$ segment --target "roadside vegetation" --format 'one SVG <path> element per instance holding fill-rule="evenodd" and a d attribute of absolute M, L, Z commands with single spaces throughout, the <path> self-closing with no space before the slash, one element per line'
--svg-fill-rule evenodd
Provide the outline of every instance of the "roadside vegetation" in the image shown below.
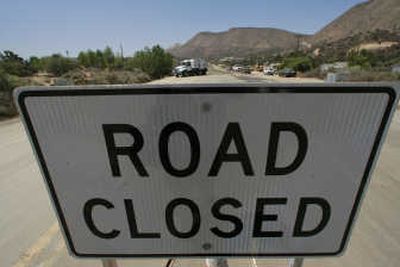
<path fill-rule="evenodd" d="M 138 79 L 134 79 L 131 76 L 127 81 L 145 82 L 151 79 L 158 79 L 170 74 L 174 63 L 172 55 L 168 53 L 158 45 L 151 48 L 145 48 L 137 52 L 132 56 L 128 57 L 124 57 L 120 54 L 114 53 L 110 47 L 107 47 L 103 50 L 89 50 L 80 52 L 76 58 L 66 57 L 60 54 L 55 54 L 41 58 L 33 56 L 28 59 L 24 59 L 11 51 L 6 51 L 0 52 L 0 72 L 22 78 L 25 77 L 31 77 L 37 75 L 44 75 L 51 76 L 55 78 L 62 77 L 67 74 L 72 77 L 73 72 L 91 73 L 100 72 L 102 76 L 106 76 L 115 77 L 120 76 L 117 72 L 122 72 L 122 76 L 126 77 L 128 72 L 130 72 L 135 75 L 142 76 Z M 88 79 L 85 84 L 90 84 L 92 80 L 98 84 L 99 79 Z M 105 82 L 114 80 L 114 77 L 109 79 L 104 79 Z"/>
<path fill-rule="evenodd" d="M 280 53 L 263 53 L 255 54 L 227 64 L 240 64 L 254 66 L 261 66 L 267 63 L 280 63 L 279 69 L 289 68 L 295 70 L 300 77 L 314 77 L 322 79 L 326 78 L 328 72 L 341 73 L 346 79 L 346 81 L 391 81 L 400 80 L 400 34 L 384 30 L 377 30 L 375 31 L 351 36 L 335 42 L 323 42 L 312 47 L 300 47 L 295 51 Z M 345 64 L 345 67 L 339 68 L 334 64 L 339 62 Z M 397 71 L 392 70 L 395 66 L 399 66 Z"/>
<path fill-rule="evenodd" d="M 12 98 L 12 92 L 15 87 L 27 85 L 79 85 L 102 84 L 121 84 L 144 83 L 155 79 L 159 79 L 171 73 L 173 68 L 174 60 L 171 55 L 158 45 L 135 52 L 134 56 L 124 57 L 121 54 L 115 53 L 109 46 L 102 50 L 93 50 L 81 51 L 76 58 L 64 56 L 60 54 L 54 54 L 50 56 L 40 57 L 33 56 L 27 59 L 21 57 L 12 51 L 6 51 L 0 52 L 0 116 L 8 116 L 16 114 L 16 110 Z"/>
<path fill-rule="evenodd" d="M 317 50 L 308 51 L 304 52 L 313 59 L 313 68 L 311 68 L 310 73 L 304 73 L 309 76 L 314 75 L 318 77 L 325 77 L 327 72 L 337 72 L 345 74 L 346 81 L 391 81 L 400 80 L 400 72 L 393 71 L 393 67 L 400 64 L 400 34 L 385 30 L 375 30 L 364 34 L 360 33 L 334 42 L 326 42 L 319 44 Z M 320 70 L 322 65 L 333 64 L 336 62 L 346 62 L 347 68 L 339 69 Z"/>

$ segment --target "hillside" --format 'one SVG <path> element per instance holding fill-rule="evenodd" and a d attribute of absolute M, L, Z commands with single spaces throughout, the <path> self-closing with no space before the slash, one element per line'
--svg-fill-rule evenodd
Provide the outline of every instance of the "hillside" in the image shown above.
<path fill-rule="evenodd" d="M 353 36 L 366 34 L 368 39 L 372 32 L 383 31 L 390 34 L 395 33 L 400 33 L 400 0 L 370 0 L 367 2 L 361 3 L 353 7 L 316 33 L 315 35 L 309 36 L 278 29 L 270 28 L 233 28 L 224 32 L 202 32 L 197 34 L 187 42 L 180 46 L 175 46 L 169 50 L 172 54 L 178 58 L 191 57 L 220 58 L 229 56 L 238 57 L 243 57 L 264 52 L 273 53 L 280 53 L 289 51 L 312 44 L 316 47 L 349 38 Z M 389 41 L 391 40 L 379 39 L 379 41 Z"/>
<path fill-rule="evenodd" d="M 303 39 L 307 38 L 307 36 L 282 30 L 271 28 L 233 28 L 224 32 L 202 32 L 197 34 L 185 44 L 181 46 L 176 46 L 169 51 L 175 56 L 179 58 L 188 57 L 202 57 L 209 58 L 229 56 L 240 57 L 261 52 L 281 52 L 296 49 Z"/>
<path fill-rule="evenodd" d="M 319 43 L 323 41 L 327 41 L 329 42 L 338 40 L 360 33 L 365 33 L 377 30 L 385 30 L 395 32 L 400 32 L 400 0 L 370 0 L 370 1 L 358 4 L 339 17 L 316 33 L 312 38 L 313 43 Z"/>

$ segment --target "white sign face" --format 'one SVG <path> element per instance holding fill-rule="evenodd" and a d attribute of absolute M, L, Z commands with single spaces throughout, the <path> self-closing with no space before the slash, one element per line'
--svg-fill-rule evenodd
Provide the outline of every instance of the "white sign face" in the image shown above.
<path fill-rule="evenodd" d="M 22 89 L 17 92 L 19 106 L 70 250 L 75 256 L 88 257 L 263 256 L 288 256 L 337 255 L 344 250 L 356 214 L 394 108 L 397 96 L 395 90 L 389 87 L 357 86 L 350 87 L 285 85 L 233 87 L 225 86 L 160 87 L 84 89 Z"/>

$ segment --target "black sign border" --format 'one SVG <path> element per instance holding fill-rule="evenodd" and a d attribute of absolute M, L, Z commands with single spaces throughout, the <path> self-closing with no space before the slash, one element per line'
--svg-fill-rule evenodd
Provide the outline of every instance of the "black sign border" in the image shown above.
<path fill-rule="evenodd" d="M 25 126 L 31 138 L 31 142 L 35 152 L 50 193 L 71 254 L 74 256 L 84 258 L 152 258 L 156 257 L 161 258 L 188 257 L 300 257 L 323 256 L 336 256 L 342 254 L 348 242 L 350 233 L 362 199 L 364 191 L 375 163 L 378 152 L 394 105 L 396 101 L 396 92 L 391 86 L 371 86 L 367 84 L 355 86 L 337 85 L 288 85 L 247 85 L 243 86 L 237 85 L 213 85 L 176 85 L 136 86 L 106 87 L 96 86 L 83 89 L 79 89 L 64 87 L 53 87 L 44 89 L 39 87 L 35 88 L 24 88 L 16 93 L 17 100 L 20 110 L 25 122 Z M 103 254 L 81 253 L 76 251 L 63 213 L 42 152 L 30 117 L 25 104 L 25 99 L 29 97 L 46 97 L 77 96 L 112 95 L 177 94 L 226 94 L 229 93 L 280 93 L 299 94 L 316 93 L 329 94 L 333 93 L 337 94 L 356 93 L 385 93 L 389 96 L 387 105 L 381 122 L 359 187 L 341 243 L 339 250 L 334 252 L 300 253 L 203 253 L 181 254 Z"/>

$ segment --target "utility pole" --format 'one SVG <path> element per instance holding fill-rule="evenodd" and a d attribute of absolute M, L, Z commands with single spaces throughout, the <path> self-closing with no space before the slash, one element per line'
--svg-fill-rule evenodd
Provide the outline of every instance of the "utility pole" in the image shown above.
<path fill-rule="evenodd" d="M 123 47 L 121 42 L 120 45 L 120 53 L 122 60 L 124 58 L 123 51 Z"/>

